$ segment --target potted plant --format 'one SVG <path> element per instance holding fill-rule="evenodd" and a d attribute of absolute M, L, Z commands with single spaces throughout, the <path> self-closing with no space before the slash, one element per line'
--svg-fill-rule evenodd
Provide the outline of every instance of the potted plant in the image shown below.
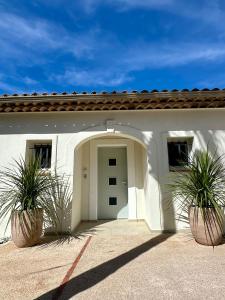
<path fill-rule="evenodd" d="M 186 168 L 186 172 L 176 172 L 173 182 L 169 185 L 172 192 L 173 200 L 178 203 L 178 209 L 180 209 L 180 215 L 188 211 L 188 217 L 191 231 L 196 241 L 200 244 L 214 246 L 221 243 L 224 229 L 224 215 L 223 210 L 225 202 L 225 168 L 222 161 L 222 156 L 218 157 L 215 153 L 211 155 L 208 148 L 206 151 L 198 151 L 194 153 L 193 157 L 189 158 L 189 162 Z"/>
<path fill-rule="evenodd" d="M 55 177 L 45 171 L 40 169 L 40 163 L 38 159 L 32 159 L 27 162 L 22 159 L 15 161 L 15 165 L 11 168 L 6 168 L 0 172 L 0 218 L 8 218 L 7 226 L 11 219 L 11 233 L 12 239 L 16 246 L 21 247 L 25 247 L 34 245 L 38 243 L 43 231 L 43 226 L 44 212 L 53 223 L 57 223 L 57 214 L 50 208 L 54 206 L 45 195 L 49 195 L 48 191 L 52 189 L 56 181 Z"/>

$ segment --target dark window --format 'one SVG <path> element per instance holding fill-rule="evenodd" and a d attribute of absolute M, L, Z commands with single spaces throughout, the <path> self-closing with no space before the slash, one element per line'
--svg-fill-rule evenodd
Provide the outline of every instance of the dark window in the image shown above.
<path fill-rule="evenodd" d="M 117 180 L 114 176 L 113 178 L 109 178 L 109 185 L 116 185 L 117 184 Z"/>
<path fill-rule="evenodd" d="M 169 165 L 170 169 L 176 168 L 177 167 L 184 167 L 188 165 L 188 157 L 189 153 L 188 148 L 188 142 L 186 141 L 182 141 L 178 142 L 168 142 L 168 149 Z"/>
<path fill-rule="evenodd" d="M 117 205 L 117 197 L 109 197 L 109 205 Z"/>
<path fill-rule="evenodd" d="M 51 166 L 51 158 L 52 146 L 49 144 L 43 145 L 39 144 L 35 144 L 37 145 L 34 145 L 34 154 L 36 159 L 37 157 L 40 161 L 40 168 L 50 168 Z"/>
<path fill-rule="evenodd" d="M 112 158 L 114 159 L 109 159 L 108 161 L 108 165 L 111 166 L 116 166 L 116 159 Z"/>

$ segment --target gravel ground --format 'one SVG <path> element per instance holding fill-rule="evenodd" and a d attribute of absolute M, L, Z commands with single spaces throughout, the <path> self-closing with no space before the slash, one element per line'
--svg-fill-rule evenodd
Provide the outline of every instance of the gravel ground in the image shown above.
<path fill-rule="evenodd" d="M 86 233 L 79 238 L 68 241 L 47 243 L 35 247 L 24 249 L 18 249 L 10 242 L 0 246 L 0 285 L 1 299 L 52 299 L 65 275 L 85 243 L 90 228 L 91 240 L 73 273 L 61 294 L 60 299 L 171 299 L 225 299 L 225 244 L 214 248 L 199 245 L 195 243 L 189 234 L 182 233 L 173 235 L 165 234 L 151 234 L 143 222 L 112 221 L 99 223 L 84 223 L 79 229 L 82 233 L 85 229 Z"/>

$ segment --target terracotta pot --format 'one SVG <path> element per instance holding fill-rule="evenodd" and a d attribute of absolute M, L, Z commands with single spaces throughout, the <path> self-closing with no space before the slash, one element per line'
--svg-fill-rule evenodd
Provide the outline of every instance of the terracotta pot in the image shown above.
<path fill-rule="evenodd" d="M 199 207 L 189 207 L 189 219 L 191 231 L 196 241 L 197 242 L 204 245 L 210 246 L 214 246 L 218 245 L 222 242 L 223 230 L 223 226 L 222 221 L 218 221 L 218 216 L 214 208 L 204 208 L 204 214 L 206 217 L 204 222 L 203 218 L 202 213 Z M 222 210 L 220 220 L 222 220 Z"/>
<path fill-rule="evenodd" d="M 18 212 L 18 211 L 13 212 L 11 219 L 11 229 L 12 239 L 16 246 L 20 248 L 32 246 L 38 243 L 42 234 L 43 226 L 43 209 L 39 208 L 27 212 L 27 211 Z"/>

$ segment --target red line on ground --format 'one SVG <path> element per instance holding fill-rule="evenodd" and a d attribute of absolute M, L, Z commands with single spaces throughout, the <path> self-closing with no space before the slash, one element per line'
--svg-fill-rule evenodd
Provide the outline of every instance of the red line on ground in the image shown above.
<path fill-rule="evenodd" d="M 53 295 L 52 299 L 55 300 L 59 299 L 71 276 L 75 269 L 83 254 L 91 240 L 92 236 L 89 236 L 86 242 L 82 248 L 80 252 L 72 264 L 72 265 L 67 272 L 61 283 L 57 289 L 55 294 Z"/>

